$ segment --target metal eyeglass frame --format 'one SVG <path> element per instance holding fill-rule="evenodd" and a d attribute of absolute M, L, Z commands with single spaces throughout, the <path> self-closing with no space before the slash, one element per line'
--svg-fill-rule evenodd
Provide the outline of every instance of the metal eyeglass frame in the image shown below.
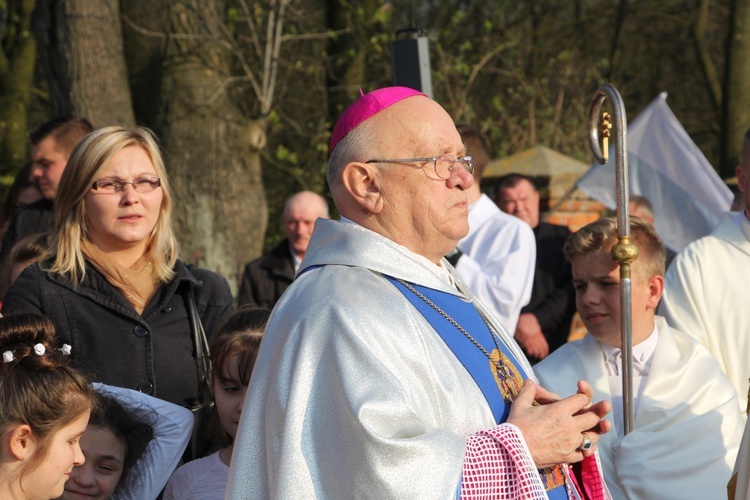
<path fill-rule="evenodd" d="M 473 175 L 474 171 L 474 161 L 471 156 L 463 156 L 455 157 L 452 155 L 443 154 L 432 157 L 411 158 L 393 159 L 375 159 L 366 161 L 365 163 L 424 163 L 429 161 L 433 162 L 434 169 L 437 176 L 442 179 L 448 179 L 452 173 L 456 163 L 458 163 L 468 172 Z M 437 170 L 437 161 L 439 160 L 452 161 L 452 167 L 450 168 L 448 177 L 442 177 Z"/>
<path fill-rule="evenodd" d="M 161 186 L 161 178 L 154 176 L 147 177 L 141 177 L 131 180 L 112 180 L 94 181 L 92 185 L 92 189 L 105 193 L 112 193 L 110 192 L 104 191 L 99 188 L 99 182 L 110 183 L 114 186 L 114 194 L 116 194 L 124 191 L 126 185 L 130 184 L 133 188 L 135 192 L 143 193 L 152 191 Z M 150 187 L 154 181 L 155 178 L 155 184 L 151 189 L 143 190 L 139 190 L 136 186 L 136 182 L 143 180 L 147 181 Z"/>

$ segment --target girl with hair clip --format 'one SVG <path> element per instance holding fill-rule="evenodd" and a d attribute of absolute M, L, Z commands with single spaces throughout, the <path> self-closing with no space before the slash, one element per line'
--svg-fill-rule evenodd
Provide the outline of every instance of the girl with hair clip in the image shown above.
<path fill-rule="evenodd" d="M 85 460 L 78 441 L 86 428 L 94 401 L 93 390 L 88 379 L 69 364 L 70 345 L 57 348 L 54 325 L 44 317 L 28 314 L 0 318 L 0 351 L 2 355 L 0 368 L 0 498 L 46 500 L 59 496 L 74 466 L 83 464 Z"/>
<path fill-rule="evenodd" d="M 190 411 L 181 407 L 131 390 L 96 384 L 97 408 L 92 412 L 88 426 L 80 441 L 87 462 L 74 468 L 67 482 L 61 500 L 77 500 L 83 498 L 90 500 L 125 499 L 151 500 L 157 498 L 178 463 L 191 435 L 193 417 Z"/>
<path fill-rule="evenodd" d="M 222 325 L 211 347 L 212 372 L 212 392 L 215 404 L 216 414 L 223 430 L 227 446 L 215 453 L 204 458 L 190 462 L 178 469 L 167 484 L 163 500 L 204 500 L 223 499 L 226 486 L 235 438 L 251 375 L 258 353 L 264 329 L 270 316 L 270 311 L 263 309 L 241 309 L 235 313 Z"/>
<path fill-rule="evenodd" d="M 132 389 L 190 408 L 200 391 L 193 338 L 195 318 L 199 319 L 210 341 L 218 325 L 233 311 L 232 296 L 226 279 L 216 273 L 185 264 L 179 258 L 172 223 L 173 201 L 166 169 L 155 138 L 147 129 L 112 126 L 95 130 L 83 138 L 74 148 L 60 181 L 55 202 L 55 227 L 48 250 L 40 261 L 26 268 L 9 290 L 2 305 L 2 313 L 32 312 L 47 315 L 56 326 L 60 339 L 72 345 L 75 362 L 92 370 L 95 379 L 109 385 Z"/>

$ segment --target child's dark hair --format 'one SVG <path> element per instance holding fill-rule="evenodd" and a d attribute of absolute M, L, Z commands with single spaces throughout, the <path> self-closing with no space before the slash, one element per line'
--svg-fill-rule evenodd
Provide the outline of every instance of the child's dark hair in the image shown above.
<path fill-rule="evenodd" d="M 47 250 L 51 239 L 51 233 L 45 232 L 41 233 L 35 233 L 25 237 L 13 245 L 6 261 L 0 273 L 0 282 L 3 290 L 7 291 L 12 284 L 11 277 L 14 266 L 21 264 L 31 265 L 41 259 Z"/>
<path fill-rule="evenodd" d="M 238 356 L 238 370 L 241 383 L 247 386 L 258 354 L 260 344 L 265 327 L 271 314 L 269 310 L 260 308 L 241 309 L 230 316 L 220 327 L 211 347 L 211 356 L 214 373 L 219 380 L 226 382 L 228 377 L 226 370 L 226 362 L 234 355 Z"/>
<path fill-rule="evenodd" d="M 41 258 L 47 250 L 51 239 L 51 233 L 47 232 L 35 233 L 21 239 L 12 247 L 8 258 L 11 265 L 19 264 L 29 262 L 35 262 Z"/>
<path fill-rule="evenodd" d="M 63 350 L 57 345 L 54 325 L 47 317 L 31 314 L 18 314 L 0 318 L 0 352 L 2 356 L 0 369 L 0 436 L 17 425 L 29 425 L 36 443 L 36 451 L 20 472 L 21 476 L 35 469 L 46 458 L 53 434 L 95 406 L 93 390 L 89 379 L 69 364 L 68 347 Z"/>
<path fill-rule="evenodd" d="M 271 314 L 269 310 L 261 308 L 242 308 L 233 314 L 220 326 L 211 346 L 211 353 L 212 369 L 215 376 L 211 378 L 212 388 L 216 378 L 223 383 L 229 382 L 230 375 L 227 371 L 228 362 L 234 355 L 238 357 L 237 365 L 241 384 L 247 386 L 258 354 L 263 332 Z M 213 442 L 225 447 L 233 441 L 220 424 L 218 417 L 214 411 L 208 429 L 208 433 Z"/>
<path fill-rule="evenodd" d="M 19 207 L 18 202 L 21 192 L 28 188 L 37 186 L 35 180 L 31 177 L 33 170 L 33 162 L 28 162 L 17 173 L 8 191 L 0 209 L 0 220 L 4 222 L 12 219 L 21 207 Z"/>
<path fill-rule="evenodd" d="M 135 409 L 125 408 L 114 396 L 102 391 L 96 391 L 96 397 L 97 405 L 89 420 L 89 426 L 96 426 L 110 431 L 119 439 L 124 442 L 126 451 L 120 480 L 118 486 L 123 484 L 133 466 L 144 454 L 148 445 L 154 437 L 154 432 L 147 413 L 142 413 Z"/>

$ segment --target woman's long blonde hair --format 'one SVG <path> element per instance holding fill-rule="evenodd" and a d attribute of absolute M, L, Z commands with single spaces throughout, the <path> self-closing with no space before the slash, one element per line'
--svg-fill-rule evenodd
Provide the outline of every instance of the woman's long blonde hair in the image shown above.
<path fill-rule="evenodd" d="M 156 274 L 162 282 L 169 282 L 174 276 L 173 267 L 177 257 L 177 243 L 173 233 L 171 220 L 172 200 L 168 178 L 161 154 L 153 134 L 147 129 L 138 127 L 130 128 L 112 126 L 94 130 L 82 139 L 73 150 L 60 181 L 55 202 L 55 232 L 45 260 L 53 259 L 49 270 L 63 275 L 79 284 L 85 276 L 85 265 L 81 247 L 83 239 L 88 237 L 88 222 L 84 198 L 99 174 L 116 154 L 125 148 L 134 146 L 139 147 L 149 156 L 160 179 L 163 195 L 158 220 L 150 236 L 148 251 L 152 257 Z"/>

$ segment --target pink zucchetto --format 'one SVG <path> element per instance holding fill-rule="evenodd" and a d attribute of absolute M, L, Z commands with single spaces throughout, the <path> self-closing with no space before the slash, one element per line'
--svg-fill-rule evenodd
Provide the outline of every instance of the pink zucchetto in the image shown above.
<path fill-rule="evenodd" d="M 339 119 L 334 128 L 331 139 L 329 152 L 332 154 L 336 146 L 346 135 L 359 125 L 371 117 L 391 106 L 409 97 L 418 96 L 423 96 L 428 97 L 423 93 L 412 88 L 395 86 L 378 89 L 366 94 L 360 90 L 361 97 L 346 109 Z"/>

